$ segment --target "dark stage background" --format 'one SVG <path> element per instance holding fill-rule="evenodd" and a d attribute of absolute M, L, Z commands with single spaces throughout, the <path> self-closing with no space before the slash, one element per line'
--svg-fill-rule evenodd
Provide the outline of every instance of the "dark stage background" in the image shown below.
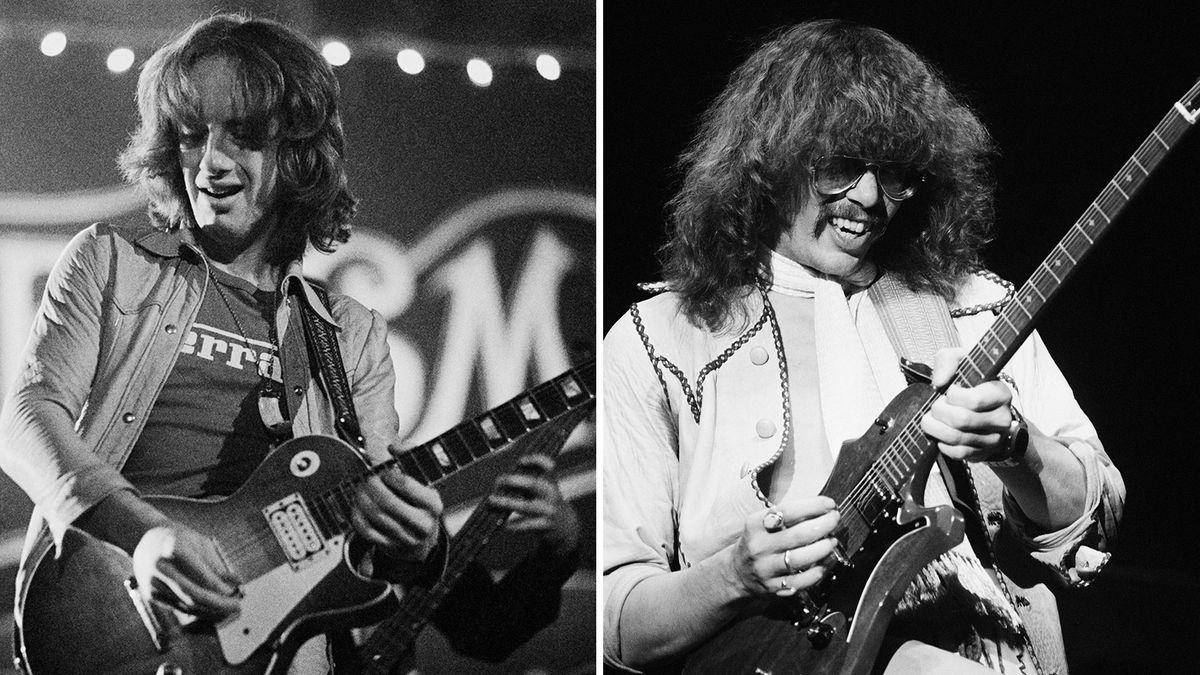
<path fill-rule="evenodd" d="M 605 13 L 603 324 L 605 331 L 640 294 L 633 283 L 658 277 L 652 251 L 662 242 L 663 206 L 678 184 L 673 162 L 694 132 L 698 116 L 723 87 L 729 74 L 773 28 L 812 17 L 846 17 L 884 29 L 929 58 L 968 96 L 994 134 L 1002 153 L 997 164 L 1000 235 L 986 253 L 991 268 L 1020 285 L 1173 105 L 1200 78 L 1200 19 L 1191 3 L 1173 3 L 1174 11 L 1150 5 L 1083 4 L 937 3 L 806 2 L 741 4 L 718 9 L 711 4 L 677 4 L 652 18 L 608 6 Z M 1039 329 L 1125 478 L 1129 495 L 1120 544 L 1108 568 L 1090 589 L 1059 594 L 1072 673 L 1180 672 L 1192 668 L 1200 624 L 1200 584 L 1195 575 L 1200 554 L 1194 499 L 1200 468 L 1192 424 L 1200 407 L 1196 345 L 1195 259 L 1200 251 L 1200 133 L 1191 132 L 1163 164 L 1051 308 Z"/>
<path fill-rule="evenodd" d="M 50 265 L 70 236 L 95 220 L 144 224 L 144 206 L 121 182 L 115 159 L 137 123 L 134 97 L 138 68 L 166 39 L 217 9 L 240 9 L 287 21 L 320 44 L 333 37 L 348 44 L 353 58 L 335 70 L 342 87 L 351 186 L 362 201 L 351 242 L 332 256 L 309 254 L 305 273 L 381 312 L 389 323 L 389 339 L 398 376 L 396 402 L 406 443 L 420 443 L 566 370 L 595 352 L 596 16 L 593 1 L 532 0 L 515 5 L 457 0 L 364 0 L 355 2 L 258 0 L 3 0 L 0 4 L 0 337 L 0 386 L 7 391 Z M 567 583 L 560 619 L 502 664 L 490 665 L 455 656 L 432 628 L 421 636 L 418 664 L 423 673 L 581 673 L 595 670 L 595 451 L 593 423 L 583 423 L 560 458 L 557 479 L 582 521 L 582 565 Z M 22 492 L 0 475 L 0 651 L 8 654 L 12 581 L 31 504 Z M 497 537 L 485 555 L 489 566 L 501 570 L 516 562 L 531 543 L 525 538 Z M 401 72 L 395 57 L 402 46 L 421 49 L 427 66 L 418 76 Z M 491 86 L 472 85 L 464 69 L 470 57 L 485 57 L 493 66 Z M 134 49 L 135 69 L 115 74 L 104 67 L 109 50 L 122 46 Z M 43 34 L 53 29 L 66 32 L 67 49 L 53 58 L 38 51 Z M 562 73 L 555 81 L 538 75 L 533 60 L 543 50 L 558 56 Z M 451 530 L 461 525 L 474 502 L 446 497 Z M 479 470 L 477 497 L 496 467 Z"/>

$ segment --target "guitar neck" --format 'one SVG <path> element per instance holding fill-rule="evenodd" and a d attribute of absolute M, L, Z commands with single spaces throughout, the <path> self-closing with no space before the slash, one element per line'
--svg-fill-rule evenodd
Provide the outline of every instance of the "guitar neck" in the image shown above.
<path fill-rule="evenodd" d="M 494 507 L 485 500 L 475 510 L 450 543 L 445 569 L 436 583 L 427 588 L 414 587 L 407 590 L 396 612 L 377 627 L 359 649 L 360 658 L 367 665 L 365 673 L 388 673 L 411 648 L 419 633 L 431 619 L 433 614 L 497 531 L 505 525 L 512 510 Z M 571 431 L 587 412 L 586 408 L 578 408 L 537 431 L 524 441 L 523 454 L 542 452 L 555 455 L 565 443 Z"/>
<path fill-rule="evenodd" d="M 433 613 L 492 536 L 508 519 L 510 510 L 491 508 L 485 502 L 475 510 L 451 543 L 447 558 L 447 567 L 437 582 L 428 588 L 414 587 L 407 589 L 395 613 L 378 626 L 358 649 L 364 675 L 390 673 L 411 649 L 417 637 L 432 618 Z"/>
<path fill-rule="evenodd" d="M 524 436 L 576 411 L 587 409 L 595 400 L 596 380 L 595 363 L 592 359 L 532 388 L 496 407 L 459 424 L 448 431 L 387 461 L 380 463 L 361 475 L 343 482 L 335 488 L 312 499 L 311 506 L 318 524 L 330 535 L 351 530 L 350 514 L 357 485 L 371 476 L 398 466 L 408 475 L 425 485 L 433 486 L 461 470 L 510 447 Z"/>
<path fill-rule="evenodd" d="M 954 379 L 957 383 L 970 387 L 995 378 L 1027 336 L 1031 333 L 1036 320 L 1154 170 L 1197 119 L 1197 100 L 1200 96 L 1200 81 L 1177 102 L 1109 182 L 1000 313 L 996 320 L 959 365 Z M 913 475 L 922 458 L 928 452 L 929 442 L 920 428 L 920 419 L 936 398 L 932 394 L 926 404 L 905 421 L 904 428 L 877 459 L 845 501 L 843 513 L 863 515 L 869 523 L 885 511 L 886 504 L 897 496 Z"/>
<path fill-rule="evenodd" d="M 1067 280 L 1170 151 L 1197 119 L 1197 99 L 1200 95 L 1199 82 L 1165 116 L 1079 218 L 1000 313 L 997 319 L 961 364 L 957 374 L 959 382 L 969 387 L 996 377 L 1018 347 L 1031 332 L 1038 317 Z"/>

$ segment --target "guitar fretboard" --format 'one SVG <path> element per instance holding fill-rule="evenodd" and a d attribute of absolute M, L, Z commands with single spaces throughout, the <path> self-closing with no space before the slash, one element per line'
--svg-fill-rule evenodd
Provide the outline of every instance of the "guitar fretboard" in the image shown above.
<path fill-rule="evenodd" d="M 964 360 L 959 370 L 959 381 L 968 387 L 996 377 L 1015 350 L 1031 332 L 1036 319 L 1052 297 L 1074 271 L 1172 148 L 1196 120 L 1196 100 L 1200 95 L 1199 82 L 1159 123 L 1045 259 L 1002 311 L 997 319 Z"/>
<path fill-rule="evenodd" d="M 417 636 L 431 619 L 433 614 L 497 531 L 507 522 L 512 510 L 495 507 L 485 500 L 475 510 L 450 543 L 446 565 L 439 579 L 430 587 L 415 586 L 408 588 L 395 614 L 379 625 L 359 648 L 359 654 L 364 663 L 363 675 L 391 673 L 398 662 L 411 648 Z M 586 403 L 542 427 L 522 441 L 522 453 L 537 452 L 556 454 L 564 445 L 571 431 L 588 411 Z"/>
<path fill-rule="evenodd" d="M 971 387 L 996 377 L 1018 347 L 1032 331 L 1036 319 L 1176 143 L 1197 121 L 1197 100 L 1200 96 L 1199 81 L 1163 118 L 1039 266 L 960 364 L 954 380 L 961 385 Z M 865 534 L 896 499 L 929 448 L 929 441 L 919 427 L 921 417 L 935 399 L 931 397 L 924 407 L 912 418 L 840 505 L 843 517 L 856 516 L 851 522 L 851 536 L 865 538 Z"/>
<path fill-rule="evenodd" d="M 506 448 L 523 436 L 568 413 L 594 401 L 596 385 L 595 362 L 594 358 L 555 377 L 472 419 L 463 422 L 433 439 L 415 447 L 393 459 L 375 466 L 369 472 L 344 482 L 335 488 L 312 499 L 309 504 L 317 523 L 327 536 L 349 531 L 353 499 L 357 484 L 374 474 L 399 466 L 405 473 L 426 485 L 434 485 L 441 480 L 478 461 Z"/>

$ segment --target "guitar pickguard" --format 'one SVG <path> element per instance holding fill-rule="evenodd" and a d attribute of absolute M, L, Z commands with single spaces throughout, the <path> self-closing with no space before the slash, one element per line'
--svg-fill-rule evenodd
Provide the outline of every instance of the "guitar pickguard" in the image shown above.
<path fill-rule="evenodd" d="M 242 611 L 217 624 L 217 632 L 225 659 L 232 664 L 242 663 L 269 639 L 271 635 L 290 615 L 309 591 L 338 567 L 343 559 L 345 537 L 340 535 L 328 541 L 323 549 L 307 557 L 303 565 L 285 564 L 242 585 L 243 592 Z"/>

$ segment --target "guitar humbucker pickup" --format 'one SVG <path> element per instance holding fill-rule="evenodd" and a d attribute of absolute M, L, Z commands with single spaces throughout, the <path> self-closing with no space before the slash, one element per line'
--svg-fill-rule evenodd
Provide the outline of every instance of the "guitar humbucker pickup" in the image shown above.
<path fill-rule="evenodd" d="M 310 514 L 303 499 L 299 493 L 293 493 L 265 507 L 262 511 L 272 532 L 292 567 L 298 568 L 325 548 L 325 542 Z"/>

